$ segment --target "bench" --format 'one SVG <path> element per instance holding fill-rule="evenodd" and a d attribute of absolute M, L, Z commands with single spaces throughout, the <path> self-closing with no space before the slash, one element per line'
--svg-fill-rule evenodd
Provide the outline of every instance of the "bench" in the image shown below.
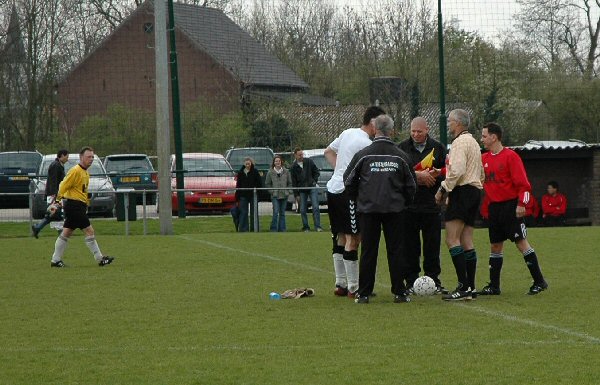
<path fill-rule="evenodd" d="M 592 222 L 590 217 L 588 208 L 572 208 L 568 207 L 565 214 L 565 226 L 591 226 Z"/>

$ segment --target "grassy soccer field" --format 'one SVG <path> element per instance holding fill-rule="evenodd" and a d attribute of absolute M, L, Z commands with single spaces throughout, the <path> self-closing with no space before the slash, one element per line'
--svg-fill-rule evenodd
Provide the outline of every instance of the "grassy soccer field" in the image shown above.
<path fill-rule="evenodd" d="M 598 228 L 530 229 L 530 240 L 537 252 L 551 288 L 537 296 L 524 295 L 531 283 L 526 266 L 512 244 L 505 250 L 502 295 L 464 303 L 444 303 L 438 296 L 418 298 L 407 304 L 393 304 L 385 262 L 379 264 L 377 294 L 368 305 L 358 305 L 346 298 L 334 298 L 330 235 L 326 233 L 232 234 L 230 218 L 197 218 L 176 222 L 177 236 L 122 236 L 122 223 L 94 221 L 102 251 L 117 258 L 113 265 L 99 269 L 79 235 L 70 240 L 64 259 L 70 269 L 50 269 L 49 260 L 55 237 L 48 229 L 39 240 L 17 235 L 24 225 L 1 225 L 0 293 L 0 384 L 428 384 L 598 384 L 600 371 L 596 362 L 600 354 Z M 487 282 L 487 230 L 476 230 L 476 243 L 479 255 L 478 286 Z M 270 301 L 268 293 L 303 286 L 315 288 L 316 297 L 291 300 Z M 443 283 L 451 289 L 455 284 L 455 275 L 447 250 L 442 250 Z"/>

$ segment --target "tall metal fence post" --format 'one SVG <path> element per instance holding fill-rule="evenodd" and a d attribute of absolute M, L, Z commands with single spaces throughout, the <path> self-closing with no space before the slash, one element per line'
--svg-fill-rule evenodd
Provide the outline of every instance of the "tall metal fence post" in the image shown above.
<path fill-rule="evenodd" d="M 125 235 L 128 236 L 129 234 L 129 192 L 125 190 L 124 195 L 124 205 L 125 213 L 124 211 L 125 225 Z"/>
<path fill-rule="evenodd" d="M 144 188 L 142 197 L 143 215 L 143 235 L 147 235 L 147 206 L 146 195 L 146 191 Z"/>
<path fill-rule="evenodd" d="M 253 190 L 253 203 L 252 201 L 253 209 L 253 222 L 254 232 L 259 232 L 259 227 L 258 206 L 258 200 L 257 191 L 255 187 Z"/>
<path fill-rule="evenodd" d="M 33 193 L 30 191 L 28 195 L 29 205 L 29 229 L 30 227 L 30 230 L 33 225 Z"/>

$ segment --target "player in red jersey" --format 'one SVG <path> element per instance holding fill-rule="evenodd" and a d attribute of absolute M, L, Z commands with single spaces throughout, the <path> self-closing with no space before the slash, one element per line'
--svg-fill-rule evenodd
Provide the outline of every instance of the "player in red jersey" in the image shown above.
<path fill-rule="evenodd" d="M 482 155 L 482 161 L 485 174 L 484 191 L 489 202 L 489 236 L 491 247 L 489 262 L 490 272 L 490 283 L 477 293 L 483 295 L 500 295 L 500 274 L 503 262 L 503 245 L 505 240 L 511 240 L 522 254 L 533 279 L 533 284 L 530 288 L 528 294 L 533 295 L 545 290 L 548 286 L 540 269 L 537 256 L 527 239 L 527 231 L 524 221 L 527 206 L 531 198 L 531 186 L 528 180 L 521 158 L 512 150 L 501 145 L 503 128 L 495 123 L 488 123 L 483 127 L 481 141 L 488 151 Z"/>

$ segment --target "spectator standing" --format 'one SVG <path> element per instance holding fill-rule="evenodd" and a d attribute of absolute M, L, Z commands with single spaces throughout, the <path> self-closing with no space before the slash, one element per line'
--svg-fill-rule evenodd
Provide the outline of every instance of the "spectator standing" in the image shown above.
<path fill-rule="evenodd" d="M 266 176 L 265 183 L 265 187 L 276 188 L 270 191 L 273 209 L 273 215 L 270 227 L 270 231 L 275 232 L 286 232 L 286 221 L 285 214 L 288 198 L 290 191 L 286 189 L 292 187 L 291 176 L 289 172 L 284 166 L 283 160 L 280 155 L 276 155 L 272 161 L 272 165 Z"/>
<path fill-rule="evenodd" d="M 443 144 L 429 136 L 429 127 L 426 120 L 421 117 L 416 117 L 411 122 L 409 138 L 399 144 L 399 148 L 405 152 L 410 158 L 410 164 L 415 170 L 417 181 L 417 188 L 414 200 L 406 211 L 406 225 L 404 229 L 406 257 L 407 262 L 406 271 L 406 286 L 411 289 L 421 270 L 420 265 L 420 257 L 423 256 L 423 270 L 425 274 L 434 280 L 438 293 L 445 291 L 439 278 L 441 271 L 440 255 L 441 235 L 441 213 L 440 206 L 435 203 L 435 195 L 443 179 L 440 170 L 445 166 L 446 150 Z M 422 162 L 431 156 L 431 164 L 423 167 Z"/>
<path fill-rule="evenodd" d="M 473 241 L 474 224 L 478 213 L 481 197 L 482 181 L 484 177 L 479 144 L 468 131 L 470 123 L 470 117 L 467 111 L 460 109 L 450 111 L 448 118 L 448 129 L 454 138 L 449 153 L 445 179 L 441 184 L 435 196 L 436 203 L 441 204 L 448 192 L 447 206 L 445 216 L 446 242 L 456 273 L 458 281 L 458 286 L 453 292 L 442 296 L 443 300 L 452 301 L 471 300 L 475 289 L 475 277 L 477 261 L 477 257 Z"/>
<path fill-rule="evenodd" d="M 526 213 L 526 206 L 531 200 L 531 186 L 528 180 L 521 158 L 511 149 L 504 147 L 502 141 L 503 128 L 495 123 L 488 123 L 483 127 L 481 140 L 487 152 L 482 155 L 482 160 L 485 173 L 484 189 L 489 202 L 489 225 L 488 229 L 491 248 L 489 261 L 490 271 L 490 282 L 477 294 L 484 295 L 497 295 L 501 294 L 500 285 L 500 275 L 503 263 L 503 245 L 505 240 L 511 240 L 522 254 L 533 279 L 533 284 L 530 288 L 528 294 L 533 295 L 540 293 L 548 287 L 540 269 L 537 256 L 527 239 L 527 230 L 524 220 Z"/>
<path fill-rule="evenodd" d="M 56 195 L 58 192 L 60 183 L 61 183 L 65 176 L 64 164 L 69 160 L 69 153 L 67 149 L 62 149 L 57 152 L 57 157 L 49 166 L 48 171 L 48 175 L 46 183 L 45 196 L 47 204 L 50 205 L 55 202 Z M 51 215 L 47 212 L 43 220 L 32 226 L 32 234 L 37 239 L 41 230 L 49 223 L 56 218 L 56 215 Z"/>
<path fill-rule="evenodd" d="M 295 160 L 290 171 L 291 172 L 292 184 L 295 188 L 294 195 L 300 197 L 300 212 L 303 225 L 302 230 L 306 232 L 310 231 L 310 227 L 308 223 L 307 212 L 308 198 L 310 197 L 312 208 L 313 223 L 316 231 L 322 232 L 320 221 L 319 203 L 317 183 L 320 173 L 319 169 L 313 161 L 309 158 L 304 158 L 304 154 L 301 148 L 296 148 L 294 151 Z"/>
<path fill-rule="evenodd" d="M 335 276 L 335 287 L 334 294 L 338 296 L 347 296 L 354 299 L 359 283 L 358 246 L 360 242 L 359 227 L 355 201 L 349 198 L 344 185 L 344 174 L 350 161 L 357 152 L 371 144 L 371 139 L 375 134 L 374 119 L 378 116 L 386 113 L 378 106 L 370 106 L 363 115 L 361 128 L 352 128 L 344 130 L 326 149 L 324 154 L 329 163 L 334 167 L 334 172 L 327 184 L 327 202 L 333 242 L 333 247 L 332 251 Z"/>
<path fill-rule="evenodd" d="M 65 220 L 62 232 L 57 238 L 51 262 L 51 267 L 62 268 L 67 267 L 61 259 L 66 249 L 67 243 L 74 230 L 79 228 L 84 232 L 86 245 L 93 255 L 99 266 L 102 267 L 112 263 L 114 258 L 102 254 L 97 243 L 94 230 L 87 216 L 87 209 L 89 204 L 88 191 L 90 175 L 88 169 L 92 164 L 94 160 L 94 150 L 90 147 L 83 147 L 79 154 L 79 164 L 71 168 L 64 179 L 60 184 L 56 199 L 55 208 L 63 207 Z"/>
<path fill-rule="evenodd" d="M 344 175 L 345 184 L 349 197 L 357 202 L 361 232 L 362 242 L 359 272 L 359 286 L 356 303 L 367 303 L 374 288 L 379 244 L 382 230 L 385 237 L 392 294 L 396 303 L 409 302 L 410 298 L 407 294 L 403 279 L 403 241 L 404 213 L 406 208 L 412 201 L 416 188 L 416 178 L 408 157 L 390 138 L 393 131 L 394 121 L 387 115 L 379 115 L 374 122 L 376 131 L 373 143 L 356 154 L 349 165 Z"/>
<path fill-rule="evenodd" d="M 567 197 L 558 191 L 559 187 L 558 183 L 555 181 L 550 181 L 547 185 L 547 193 L 542 196 L 542 217 L 545 226 L 563 226 L 565 223 L 565 216 L 567 205 Z"/>
<path fill-rule="evenodd" d="M 253 202 L 254 198 L 254 193 L 253 188 L 258 188 L 262 187 L 262 179 L 257 169 L 256 171 L 254 159 L 247 157 L 244 160 L 244 164 L 237 173 L 236 184 L 236 199 L 239 209 L 239 220 L 238 231 L 243 232 L 254 231 L 254 206 Z M 251 219 L 249 225 L 249 213 Z"/>

